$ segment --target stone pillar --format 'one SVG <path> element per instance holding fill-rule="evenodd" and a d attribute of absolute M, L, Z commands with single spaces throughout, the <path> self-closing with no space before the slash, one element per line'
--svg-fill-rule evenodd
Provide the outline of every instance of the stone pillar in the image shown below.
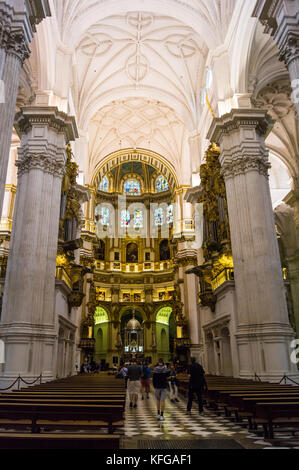
<path fill-rule="evenodd" d="M 290 344 L 295 334 L 289 323 L 286 298 L 274 221 L 268 178 L 268 153 L 265 147 L 265 136 L 271 121 L 264 111 L 252 109 L 233 109 L 230 113 L 214 120 L 208 134 L 210 140 L 220 144 L 221 150 L 220 160 L 226 186 L 233 256 L 234 260 L 237 303 L 237 342 L 241 377 L 251 377 L 255 372 L 264 379 L 276 381 L 285 374 L 296 377 L 296 368 L 290 361 Z"/>
<path fill-rule="evenodd" d="M 3 380 L 7 382 L 20 373 L 27 378 L 35 378 L 42 372 L 45 378 L 52 379 L 56 376 L 54 361 L 54 353 L 57 337 L 54 314 L 55 284 L 55 276 L 62 177 L 66 161 L 65 144 L 77 136 L 75 120 L 54 108 L 25 107 L 17 116 L 16 123 L 22 136 L 17 162 L 18 172 L 18 185 L 10 250 L 4 294 L 0 333 L 6 344 L 7 360 Z"/>
<path fill-rule="evenodd" d="M 187 271 L 197 266 L 197 251 L 188 249 L 177 252 L 176 259 L 180 267 L 183 284 L 181 284 L 183 288 L 182 297 L 182 301 L 184 304 L 184 311 L 185 315 L 188 320 L 189 332 L 189 336 L 191 344 L 190 354 L 195 356 L 200 361 L 201 348 L 202 350 L 200 335 L 200 322 L 199 317 L 198 294 L 199 290 L 197 277 L 195 276 L 186 274 Z"/>
<path fill-rule="evenodd" d="M 0 83 L 4 95 L 0 102 L 0 214 L 2 213 L 2 209 L 9 156 L 11 139 L 14 121 L 16 104 L 21 70 L 24 60 L 30 56 L 29 45 L 36 30 L 36 24 L 50 14 L 48 0 L 34 0 L 30 3 L 17 2 L 20 4 L 11 6 L 11 2 L 7 1 L 0 1 Z"/>
<path fill-rule="evenodd" d="M 265 32 L 272 35 L 280 51 L 280 59 L 284 61 L 288 69 L 293 87 L 298 90 L 299 82 L 299 19 L 298 0 L 257 0 L 253 15 L 254 17 L 258 17 L 260 21 L 265 27 Z M 297 100 L 296 104 L 298 116 L 299 116 L 299 101 Z"/>

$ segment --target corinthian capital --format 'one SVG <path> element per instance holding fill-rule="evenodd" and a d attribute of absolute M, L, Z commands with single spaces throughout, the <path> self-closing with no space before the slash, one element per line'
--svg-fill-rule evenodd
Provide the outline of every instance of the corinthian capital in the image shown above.
<path fill-rule="evenodd" d="M 252 156 L 244 156 L 241 154 L 230 160 L 224 162 L 221 169 L 221 173 L 225 179 L 231 178 L 241 174 L 244 174 L 250 171 L 256 171 L 268 178 L 268 171 L 271 167 L 271 165 L 266 158 L 259 155 Z"/>
<path fill-rule="evenodd" d="M 225 179 L 233 177 L 239 174 L 244 174 L 250 171 L 256 171 L 267 177 L 270 166 L 268 159 L 268 152 L 266 148 L 264 139 L 269 128 L 273 123 L 266 111 L 255 109 L 233 109 L 230 113 L 218 118 L 214 119 L 208 134 L 208 139 L 220 145 L 221 150 L 220 155 L 221 170 Z"/>
<path fill-rule="evenodd" d="M 32 170 L 39 170 L 45 173 L 49 173 L 55 177 L 62 177 L 64 173 L 64 165 L 63 161 L 56 159 L 51 155 L 46 155 L 42 153 L 41 154 L 37 153 L 36 154 L 30 153 L 23 156 L 21 152 L 21 158 L 15 163 L 18 168 L 18 175 L 19 177 L 26 173 L 30 172 Z"/>
<path fill-rule="evenodd" d="M 40 23 L 44 18 L 51 15 L 48 0 L 25 0 L 22 2 L 13 2 L 0 0 L 0 48 L 5 50 L 8 54 L 12 54 L 18 57 L 21 62 L 23 63 L 25 59 L 29 57 L 30 53 L 29 45 L 33 38 L 33 36 L 36 31 L 36 25 Z"/>
<path fill-rule="evenodd" d="M 289 33 L 286 39 L 283 43 L 280 48 L 280 55 L 279 57 L 281 61 L 284 61 L 287 67 L 291 64 L 290 63 L 299 57 L 299 32 L 297 31 L 292 31 L 294 32 L 289 32 Z"/>
<path fill-rule="evenodd" d="M 16 56 L 20 60 L 23 65 L 25 59 L 29 58 L 30 52 L 29 46 L 22 30 L 17 30 L 15 31 L 11 31 L 5 35 L 3 42 L 4 47 L 7 53 L 8 54 Z"/>

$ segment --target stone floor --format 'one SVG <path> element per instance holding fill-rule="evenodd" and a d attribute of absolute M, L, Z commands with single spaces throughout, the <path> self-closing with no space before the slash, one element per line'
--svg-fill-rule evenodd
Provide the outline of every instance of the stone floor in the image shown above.
<path fill-rule="evenodd" d="M 150 393 L 150 398 L 143 401 L 139 400 L 137 409 L 133 409 L 129 408 L 129 400 L 127 400 L 123 445 L 124 449 L 137 449 L 139 440 L 152 440 L 156 439 L 163 440 L 184 440 L 209 439 L 213 440 L 217 439 L 221 440 L 226 439 L 231 441 L 232 439 L 241 445 L 244 449 L 266 449 L 275 448 L 272 444 L 265 442 L 263 438 L 248 432 L 247 429 L 236 424 L 221 416 L 218 416 L 213 412 L 205 410 L 204 416 L 199 416 L 195 402 L 194 404 L 191 416 L 186 414 L 186 401 L 180 396 L 179 403 L 173 404 L 168 398 L 166 403 L 165 422 L 161 422 L 157 420 L 156 407 L 154 393 Z"/>

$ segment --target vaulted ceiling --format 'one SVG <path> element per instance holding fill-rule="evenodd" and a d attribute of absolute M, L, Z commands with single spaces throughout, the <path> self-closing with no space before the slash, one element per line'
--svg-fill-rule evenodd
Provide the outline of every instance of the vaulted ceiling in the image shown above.
<path fill-rule="evenodd" d="M 75 52 L 75 63 L 73 81 L 73 96 L 80 121 L 79 125 L 82 129 L 94 113 L 103 105 L 115 100 L 131 96 L 140 96 L 150 99 L 159 99 L 168 104 L 173 104 L 191 129 L 195 127 L 199 117 L 201 101 L 201 86 L 205 73 L 204 65 L 208 51 L 201 37 L 190 28 L 177 20 L 166 16 L 139 12 L 130 12 L 124 15 L 117 15 L 106 18 L 95 24 L 85 32 L 78 45 Z"/>
<path fill-rule="evenodd" d="M 123 101 L 116 101 L 104 107 L 96 113 L 89 126 L 90 150 L 90 163 L 93 168 L 96 165 L 99 158 L 116 151 L 127 148 L 140 148 L 149 149 L 162 155 L 174 164 L 176 168 L 180 168 L 181 157 L 184 153 L 184 146 L 186 139 L 186 135 L 184 123 L 178 118 L 174 110 L 160 102 L 138 98 L 130 98 Z"/>

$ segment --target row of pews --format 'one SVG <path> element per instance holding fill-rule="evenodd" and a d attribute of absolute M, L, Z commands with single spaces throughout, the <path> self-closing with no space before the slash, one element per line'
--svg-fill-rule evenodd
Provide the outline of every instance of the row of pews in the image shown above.
<path fill-rule="evenodd" d="M 241 424 L 245 422 L 249 430 L 258 434 L 262 432 L 265 439 L 279 443 L 279 438 L 276 438 L 276 434 L 287 433 L 290 435 L 289 445 L 293 444 L 297 446 L 299 442 L 299 436 L 295 434 L 299 431 L 299 386 L 289 385 L 283 385 L 224 377 L 206 376 L 208 390 L 204 392 L 203 397 L 208 407 L 218 412 L 223 412 L 227 418 Z M 179 379 L 179 389 L 182 394 L 186 396 L 188 392 L 188 379 L 186 375 L 182 375 L 178 377 Z"/>
<path fill-rule="evenodd" d="M 123 419 L 125 406 L 126 392 L 123 381 L 110 377 L 105 372 L 95 376 L 91 375 L 83 375 L 34 386 L 29 388 L 0 394 L 0 449 L 90 449 L 116 449 L 120 447 L 121 429 L 124 425 Z"/>

